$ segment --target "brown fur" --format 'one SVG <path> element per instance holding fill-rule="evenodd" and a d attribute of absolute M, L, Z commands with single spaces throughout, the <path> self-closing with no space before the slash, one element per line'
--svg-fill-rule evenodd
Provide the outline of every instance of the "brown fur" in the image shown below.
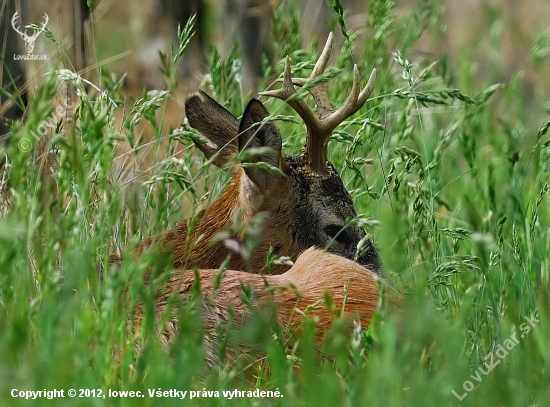
<path fill-rule="evenodd" d="M 197 268 L 204 300 L 204 314 L 209 339 L 217 340 L 217 323 L 228 322 L 230 314 L 234 323 L 241 324 L 249 318 L 250 306 L 257 307 L 271 303 L 276 306 L 278 321 L 283 327 L 296 328 L 299 320 L 295 315 L 306 312 L 317 317 L 320 334 L 330 326 L 333 312 L 352 315 L 361 321 L 362 326 L 368 326 L 379 302 L 378 282 L 380 270 L 376 251 L 363 230 L 352 222 L 357 215 L 351 199 L 333 165 L 326 160 L 326 142 L 331 131 L 339 122 L 360 108 L 372 90 L 372 79 L 360 96 L 355 92 L 355 101 L 346 104 L 346 109 L 329 115 L 327 123 L 315 121 L 320 126 L 314 126 L 305 120 L 313 114 L 302 100 L 298 105 L 308 128 L 307 146 L 315 142 L 321 151 L 314 167 L 305 155 L 283 157 L 281 136 L 262 103 L 254 99 L 249 102 L 239 122 L 232 114 L 203 92 L 192 95 L 186 100 L 186 114 L 190 125 L 201 135 L 194 143 L 214 165 L 231 172 L 233 180 L 222 196 L 200 215 L 195 225 L 190 218 L 178 223 L 175 229 L 143 242 L 136 250 L 140 253 L 155 240 L 170 257 L 176 270 L 166 289 L 159 293 L 156 310 L 158 318 L 167 311 L 168 298 L 174 295 L 184 298 L 189 296 L 196 277 L 191 268 Z M 264 217 L 255 250 L 245 255 L 242 248 L 249 243 L 244 231 L 235 231 L 214 245 L 213 238 L 232 227 L 234 222 L 245 225 L 254 224 L 257 214 Z M 290 268 L 280 265 L 264 270 L 269 253 L 290 258 L 295 264 Z M 169 343 L 177 330 L 178 320 L 171 316 L 168 323 L 162 330 L 162 338 Z M 242 300 L 242 285 L 249 286 L 254 293 L 251 305 Z M 220 266 L 227 260 L 230 271 L 225 272 L 219 288 L 215 288 Z M 324 299 L 327 293 L 335 306 L 331 311 L 318 303 Z M 290 85 L 290 66 L 288 60 L 285 76 L 287 90 Z M 139 309 L 134 316 L 139 326 L 142 316 Z M 324 134 L 314 134 L 314 129 L 321 129 Z M 118 261 L 118 256 L 111 256 L 110 262 Z M 238 164 L 232 159 L 239 153 Z M 360 244 L 364 250 L 357 254 Z"/>
<path fill-rule="evenodd" d="M 274 124 L 269 123 L 258 126 L 269 114 L 258 100 L 252 100 L 245 111 L 239 128 L 237 119 L 203 92 L 189 97 L 186 106 L 189 123 L 197 129 L 207 142 L 196 144 L 216 166 L 229 170 L 234 178 L 224 193 L 207 209 L 200 214 L 196 225 L 188 219 L 177 224 L 175 228 L 152 239 L 147 239 L 136 248 L 138 255 L 155 240 L 171 256 L 174 268 L 218 268 L 228 258 L 230 269 L 259 273 L 263 271 L 272 274 L 279 274 L 288 270 L 288 266 L 276 265 L 267 271 L 264 266 L 270 250 L 276 255 L 289 257 L 293 262 L 306 249 L 315 246 L 358 262 L 375 272 L 379 272 L 378 258 L 371 242 L 366 243 L 367 250 L 356 259 L 356 246 L 366 235 L 361 228 L 347 223 L 357 216 L 352 201 L 335 168 L 328 161 L 324 176 L 310 172 L 301 156 L 283 157 L 281 150 L 281 137 Z M 213 246 L 212 238 L 228 229 L 237 218 L 242 224 L 248 224 L 254 216 L 261 213 L 265 215 L 258 244 L 246 261 L 240 253 L 223 242 Z M 268 147 L 271 152 L 251 159 L 247 162 L 263 161 L 279 169 L 279 174 L 252 167 L 243 168 L 240 164 L 232 164 L 231 158 L 236 154 L 256 147 Z M 246 238 L 242 233 L 229 237 L 238 245 L 245 244 Z M 339 239 L 327 232 L 327 228 L 344 230 Z M 119 262 L 120 255 L 111 255 L 110 263 Z"/>
<path fill-rule="evenodd" d="M 232 309 L 233 321 L 237 326 L 242 326 L 250 316 L 250 308 L 243 300 L 242 285 L 251 287 L 252 293 L 252 307 L 257 308 L 268 305 L 275 305 L 278 321 L 283 328 L 299 328 L 302 313 L 316 317 L 318 340 L 329 327 L 335 314 L 351 317 L 360 322 L 362 327 L 368 326 L 379 304 L 380 295 L 378 286 L 384 281 L 374 273 L 352 261 L 312 247 L 300 255 L 292 268 L 281 275 L 260 275 L 231 270 L 225 271 L 219 287 L 215 289 L 216 279 L 220 271 L 216 269 L 204 269 L 198 271 L 203 299 L 202 305 L 207 332 L 206 338 L 210 362 L 213 355 L 212 343 L 217 339 L 216 324 L 226 323 Z M 169 282 L 168 287 L 160 292 L 157 302 L 157 317 L 159 321 L 167 309 L 168 297 L 175 295 L 183 299 L 190 296 L 196 277 L 192 270 L 177 270 Z M 171 342 L 176 334 L 178 325 L 177 317 L 173 316 L 162 329 L 161 336 L 166 343 Z M 323 302 L 326 292 L 333 302 L 333 309 L 329 311 Z M 391 294 L 388 298 L 393 307 L 399 308 L 399 300 Z M 139 324 L 142 315 L 138 312 L 135 317 Z M 176 311 L 171 308 L 170 313 L 176 315 Z"/>

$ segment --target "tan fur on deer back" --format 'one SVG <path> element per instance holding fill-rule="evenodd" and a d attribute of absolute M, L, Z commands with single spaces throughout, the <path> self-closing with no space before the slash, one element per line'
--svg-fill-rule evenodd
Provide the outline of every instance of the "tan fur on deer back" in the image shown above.
<path fill-rule="evenodd" d="M 369 325 L 372 317 L 378 306 L 380 297 L 377 285 L 380 279 L 376 274 L 352 261 L 317 249 L 309 249 L 300 256 L 289 271 L 279 276 L 273 276 L 270 282 L 273 285 L 287 286 L 294 285 L 302 298 L 298 298 L 293 290 L 282 291 L 275 300 L 280 312 L 279 316 L 282 326 L 294 325 L 291 317 L 293 308 L 304 310 L 324 298 L 325 292 L 329 294 L 334 306 L 334 310 L 340 313 L 357 317 L 364 328 Z M 331 318 L 329 311 L 323 303 L 308 313 L 319 317 L 318 328 L 320 333 L 330 326 Z M 299 323 L 299 319 L 294 318 L 294 322 Z"/>
<path fill-rule="evenodd" d="M 246 321 L 250 314 L 249 306 L 243 301 L 243 293 L 241 285 L 250 286 L 253 293 L 252 306 L 256 308 L 271 304 L 275 305 L 278 319 L 282 327 L 297 328 L 302 318 L 302 312 L 318 318 L 318 331 L 319 337 L 329 327 L 334 314 L 351 316 L 360 321 L 363 328 L 368 326 L 378 306 L 380 297 L 378 286 L 380 279 L 376 274 L 352 261 L 311 247 L 301 255 L 291 269 L 284 274 L 263 276 L 239 271 L 228 270 L 224 274 L 218 289 L 214 287 L 219 270 L 199 270 L 201 292 L 204 297 L 203 308 L 206 327 L 210 338 L 216 338 L 216 324 L 228 322 L 230 307 L 232 311 L 234 324 L 241 325 Z M 195 277 L 195 272 L 178 270 L 169 283 L 169 289 L 161 291 L 157 304 L 157 316 L 160 317 L 166 310 L 167 299 L 174 294 L 185 298 L 190 296 Z M 162 336 L 167 343 L 172 339 L 177 329 L 177 320 L 175 316 L 163 330 Z M 333 315 L 322 302 L 326 292 L 333 302 Z"/>

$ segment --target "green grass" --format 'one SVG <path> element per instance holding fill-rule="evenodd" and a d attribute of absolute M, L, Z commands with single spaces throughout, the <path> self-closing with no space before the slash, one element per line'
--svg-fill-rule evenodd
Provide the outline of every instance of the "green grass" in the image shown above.
<path fill-rule="evenodd" d="M 213 201 L 229 180 L 223 172 L 205 164 L 192 145 L 193 131 L 185 125 L 166 134 L 162 132 L 163 106 L 170 93 L 149 92 L 124 112 L 123 127 L 115 126 L 113 101 L 120 104 L 124 97 L 113 74 L 103 73 L 101 84 L 107 97 L 87 96 L 78 78 L 64 73 L 60 79 L 80 91 L 79 106 L 70 119 L 57 117 L 55 133 L 37 140 L 32 135 L 42 122 L 51 120 L 57 105 L 55 77 L 51 75 L 33 97 L 24 122 L 14 124 L 4 191 L 8 211 L 0 220 L 0 405 L 125 405 L 438 406 L 544 406 L 550 404 L 550 341 L 549 314 L 550 218 L 547 196 L 550 167 L 547 116 L 541 109 L 545 101 L 524 91 L 521 74 L 497 86 L 491 74 L 474 76 L 473 61 L 464 56 L 453 66 L 427 58 L 408 62 L 423 29 L 437 33 L 439 3 L 425 2 L 410 12 L 397 14 L 393 1 L 373 0 L 369 4 L 368 35 L 359 60 L 353 56 L 349 42 L 343 44 L 330 86 L 333 104 L 342 103 L 351 85 L 351 69 L 355 61 L 365 79 L 374 65 L 378 70 L 377 84 L 371 100 L 353 117 L 336 130 L 329 147 L 331 159 L 338 169 L 380 252 L 386 278 L 405 295 L 402 316 L 379 313 L 367 331 L 357 328 L 350 337 L 338 319 L 316 352 L 312 322 L 306 322 L 293 348 L 273 338 L 273 321 L 256 317 L 241 330 L 223 329 L 267 357 L 253 364 L 229 357 L 212 367 L 206 366 L 202 338 L 204 332 L 192 300 L 179 306 L 180 333 L 169 350 L 160 345 L 152 315 L 155 293 L 164 283 L 162 276 L 146 286 L 141 277 L 151 265 L 160 272 L 164 267 L 152 253 L 125 261 L 121 269 L 98 278 L 95 265 L 116 250 L 164 230 Z M 302 51 L 296 12 L 289 3 L 275 14 L 273 55 L 290 55 L 296 75 L 308 75 L 320 46 L 313 44 Z M 213 51 L 208 65 L 212 80 L 203 87 L 239 116 L 248 99 L 240 93 L 235 76 L 234 52 L 224 61 Z M 154 132 L 152 171 L 141 174 L 122 167 L 114 145 L 128 139 L 140 155 L 139 122 L 147 122 Z M 93 389 L 143 392 L 145 398 L 73 398 L 25 400 L 9 396 L 12 389 L 29 390 Z M 285 153 L 297 154 L 302 146 L 305 131 L 293 112 L 279 101 L 269 101 L 265 104 L 272 115 L 279 115 Z M 218 391 L 221 397 L 150 398 L 147 390 Z M 257 389 L 281 392 L 281 398 L 224 398 L 222 391 Z M 138 300 L 144 304 L 145 323 L 136 333 L 127 330 L 127 319 Z M 511 346 L 506 356 L 488 373 L 486 356 L 501 346 Z M 173 56 L 166 56 L 164 70 L 168 84 L 173 84 Z M 28 138 L 33 148 L 23 152 L 17 145 Z M 537 310 L 539 322 L 522 326 Z M 467 393 L 462 384 L 469 380 L 475 388 Z M 222 356 L 227 350 L 222 343 L 217 351 Z M 282 62 L 271 72 L 281 74 Z M 180 150 L 179 160 L 168 159 Z"/>

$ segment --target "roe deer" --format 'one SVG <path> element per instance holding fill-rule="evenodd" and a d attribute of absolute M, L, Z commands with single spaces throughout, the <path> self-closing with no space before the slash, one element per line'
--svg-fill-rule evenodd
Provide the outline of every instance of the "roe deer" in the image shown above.
<path fill-rule="evenodd" d="M 333 316 L 346 314 L 359 320 L 363 329 L 368 326 L 380 300 L 379 285 L 383 281 L 378 275 L 350 260 L 315 248 L 310 248 L 300 255 L 291 269 L 280 275 L 260 275 L 240 271 L 226 270 L 220 280 L 218 269 L 202 269 L 196 274 L 190 270 L 176 270 L 167 287 L 160 292 L 156 304 L 156 315 L 159 320 L 168 321 L 160 327 L 161 341 L 167 345 L 173 340 L 178 328 L 177 310 L 168 306 L 179 302 L 169 301 L 170 296 L 190 297 L 196 277 L 200 277 L 200 286 L 203 299 L 201 309 L 208 335 L 205 341 L 208 348 L 208 357 L 211 361 L 214 351 L 212 342 L 217 338 L 216 326 L 232 321 L 238 326 L 243 324 L 251 315 L 251 308 L 274 305 L 276 312 L 277 320 L 281 327 L 295 329 L 300 327 L 301 315 L 315 316 L 319 319 L 316 326 L 318 340 L 330 325 Z M 399 307 L 398 298 L 389 291 L 387 297 L 390 307 Z M 244 299 L 242 285 L 249 287 L 252 293 L 249 304 Z M 323 302 L 327 293 L 333 303 L 330 310 Z M 135 315 L 136 326 L 141 325 L 142 314 L 138 311 Z"/>
<path fill-rule="evenodd" d="M 205 338 L 209 363 L 214 361 L 214 343 L 218 338 L 218 325 L 232 320 L 236 325 L 242 325 L 251 314 L 251 308 L 271 304 L 275 306 L 277 319 L 281 326 L 293 329 L 299 327 L 301 313 L 317 316 L 318 339 L 330 324 L 334 313 L 351 315 L 359 320 L 363 328 L 368 326 L 381 298 L 379 290 L 380 270 L 376 252 L 362 229 L 349 222 L 356 216 L 353 204 L 335 168 L 327 159 L 327 141 L 333 129 L 362 106 L 372 91 L 375 74 L 374 70 L 364 90 L 360 91 L 358 70 L 355 65 L 353 88 L 346 102 L 337 110 L 331 109 L 324 84 L 318 82 L 308 88 L 318 108 L 318 118 L 303 100 L 294 99 L 294 85 L 303 86 L 316 79 L 326 67 L 332 46 L 331 35 L 309 79 L 291 78 L 289 58 L 287 56 L 282 89 L 261 93 L 285 100 L 304 120 L 307 130 L 307 140 L 302 156 L 283 157 L 281 151 L 281 137 L 276 127 L 266 119 L 269 115 L 261 103 L 253 98 L 247 106 L 240 122 L 229 112 L 203 92 L 192 95 L 186 100 L 186 113 L 190 125 L 199 131 L 206 142 L 197 142 L 197 146 L 216 166 L 229 170 L 234 180 L 220 198 L 201 214 L 198 223 L 191 228 L 187 220 L 179 223 L 175 230 L 166 232 L 158 239 L 172 256 L 174 269 L 167 285 L 157 293 L 155 313 L 158 321 L 165 321 L 159 328 L 163 343 L 172 342 L 178 329 L 177 308 L 181 300 L 191 296 L 193 284 L 199 283 L 203 300 L 201 306 L 207 331 Z M 261 212 L 267 214 L 258 246 L 247 262 L 230 249 L 231 245 L 212 246 L 211 239 L 218 233 L 230 227 L 236 215 L 245 220 Z M 267 271 L 274 275 L 260 275 L 270 247 L 279 255 L 288 256 L 295 262 L 290 270 L 281 266 Z M 263 162 L 279 171 L 270 171 L 263 166 L 229 165 L 233 156 L 255 147 L 269 147 L 247 162 Z M 139 306 L 134 313 L 134 328 L 141 326 L 143 315 Z M 243 286 L 249 287 L 252 294 L 248 301 L 243 298 Z M 389 302 L 399 308 L 399 298 L 389 293 Z M 219 266 L 229 258 L 228 270 L 220 271 Z M 332 310 L 323 303 L 327 295 L 331 298 Z M 150 238 L 137 248 L 139 252 L 151 242 Z M 365 250 L 356 255 L 360 243 L 366 246 Z M 232 236 L 239 243 L 244 236 Z"/>
<path fill-rule="evenodd" d="M 318 108 L 318 118 L 304 101 L 294 98 L 294 85 L 303 86 L 317 79 L 325 69 L 332 50 L 332 32 L 309 78 L 290 78 L 290 61 L 287 56 L 282 89 L 260 94 L 283 99 L 302 117 L 307 129 L 307 138 L 303 154 L 299 156 L 283 157 L 281 135 L 273 123 L 265 120 L 270 116 L 262 103 L 253 98 L 248 104 L 240 122 L 228 111 L 203 92 L 191 95 L 184 104 L 189 125 L 197 130 L 206 141 L 194 143 L 219 168 L 225 168 L 233 156 L 253 148 L 266 147 L 261 154 L 249 159 L 248 163 L 264 162 L 276 168 L 277 172 L 257 166 L 235 165 L 228 168 L 233 178 L 225 192 L 207 209 L 201 213 L 195 226 L 185 220 L 177 224 L 175 228 L 155 238 L 146 240 L 136 248 L 139 253 L 155 239 L 160 242 L 164 250 L 171 254 L 174 268 L 216 269 L 228 258 L 228 269 L 259 273 L 280 274 L 288 270 L 288 266 L 276 265 L 268 271 L 263 269 L 270 251 L 279 256 L 287 256 L 294 262 L 303 251 L 314 246 L 356 261 L 376 273 L 380 272 L 377 253 L 363 229 L 353 224 L 356 213 L 352 200 L 334 166 L 327 159 L 327 144 L 330 134 L 341 122 L 354 113 L 365 103 L 374 86 L 375 69 L 361 93 L 358 69 L 354 66 L 354 79 L 351 93 L 343 105 L 335 111 L 331 108 L 324 82 L 318 82 L 308 88 Z M 249 258 L 245 259 L 231 249 L 231 245 L 220 243 L 213 247 L 212 238 L 232 225 L 237 215 L 245 222 L 258 213 L 265 214 L 259 243 Z M 231 237 L 234 242 L 243 243 L 245 236 L 237 235 Z M 111 255 L 110 262 L 120 261 L 119 255 Z"/>

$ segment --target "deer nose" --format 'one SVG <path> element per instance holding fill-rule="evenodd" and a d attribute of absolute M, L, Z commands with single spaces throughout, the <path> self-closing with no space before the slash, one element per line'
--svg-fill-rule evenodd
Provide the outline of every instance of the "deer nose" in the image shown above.
<path fill-rule="evenodd" d="M 364 267 L 374 272 L 379 275 L 381 275 L 381 267 L 379 258 L 377 253 L 370 239 L 367 239 L 364 243 L 360 253 L 355 260 L 358 263 Z"/>
<path fill-rule="evenodd" d="M 334 224 L 330 224 L 324 228 L 324 232 L 328 235 L 330 239 L 335 241 L 347 247 L 348 246 L 353 243 L 353 239 L 348 232 L 345 226 Z"/>

